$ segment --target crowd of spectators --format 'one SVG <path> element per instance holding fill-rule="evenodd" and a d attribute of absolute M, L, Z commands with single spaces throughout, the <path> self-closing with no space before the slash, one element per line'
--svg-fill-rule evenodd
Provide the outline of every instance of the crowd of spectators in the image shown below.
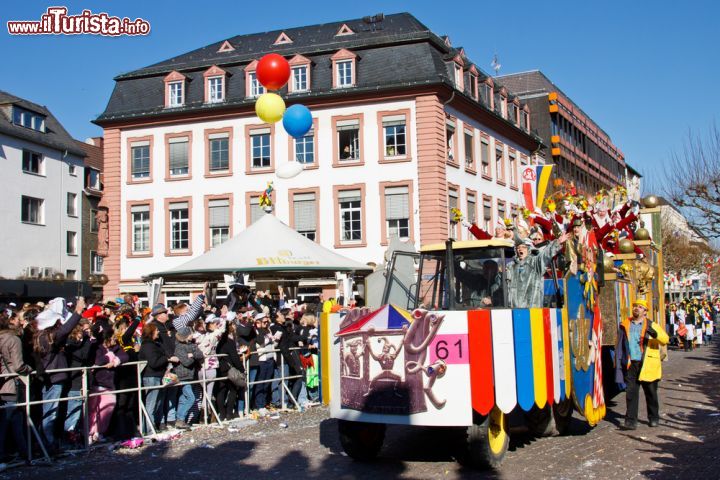
<path fill-rule="evenodd" d="M 671 345 L 682 347 L 686 351 L 690 351 L 703 345 L 712 342 L 714 327 L 720 313 L 720 297 L 714 297 L 702 296 L 670 303 L 666 307 L 666 321 L 667 331 L 671 337 Z"/>
<path fill-rule="evenodd" d="M 0 381 L 0 462 L 16 457 L 27 458 L 25 390 L 27 384 L 31 402 L 43 402 L 31 406 L 31 419 L 47 452 L 52 455 L 88 443 L 122 441 L 171 429 L 188 429 L 201 419 L 230 420 L 244 415 L 265 416 L 282 407 L 281 402 L 302 407 L 319 404 L 318 313 L 323 310 L 322 297 L 319 303 L 303 303 L 286 299 L 281 286 L 276 295 L 265 292 L 255 292 L 242 283 L 233 283 L 226 299 L 211 303 L 205 294 L 200 294 L 189 304 L 140 306 L 131 295 L 103 302 L 93 298 L 55 299 L 47 303 L 0 305 L 0 373 L 6 374 Z M 143 404 L 147 413 L 141 421 L 138 400 L 138 377 L 141 383 Z M 87 401 L 87 419 L 83 419 L 85 397 Z M 281 376 L 288 377 L 284 394 Z M 325 309 L 334 308 L 334 302 L 325 302 Z M 90 436 L 84 437 L 84 420 Z"/>

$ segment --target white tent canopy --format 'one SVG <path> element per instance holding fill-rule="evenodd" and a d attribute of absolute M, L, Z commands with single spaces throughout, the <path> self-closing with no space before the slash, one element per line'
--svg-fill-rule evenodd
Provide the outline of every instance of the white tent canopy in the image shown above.
<path fill-rule="evenodd" d="M 326 277 L 329 272 L 356 272 L 369 273 L 372 269 L 368 266 L 335 253 L 308 239 L 288 226 L 271 214 L 266 214 L 246 229 L 231 239 L 200 256 L 169 270 L 150 274 L 149 278 L 162 277 L 167 280 L 209 280 L 222 279 L 224 274 L 236 272 L 253 274 L 254 277 L 271 278 L 298 278 L 319 273 Z"/>

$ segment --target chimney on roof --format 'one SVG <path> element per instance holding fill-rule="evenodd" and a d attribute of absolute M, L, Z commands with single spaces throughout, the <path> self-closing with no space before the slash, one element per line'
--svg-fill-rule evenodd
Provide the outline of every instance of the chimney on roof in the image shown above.
<path fill-rule="evenodd" d="M 84 143 L 98 147 L 103 148 L 104 141 L 104 137 L 90 137 L 86 139 Z"/>
<path fill-rule="evenodd" d="M 363 21 L 369 28 L 365 30 L 372 32 L 383 29 L 382 24 L 384 20 L 384 13 L 379 13 L 372 16 L 367 16 L 363 17 Z"/>

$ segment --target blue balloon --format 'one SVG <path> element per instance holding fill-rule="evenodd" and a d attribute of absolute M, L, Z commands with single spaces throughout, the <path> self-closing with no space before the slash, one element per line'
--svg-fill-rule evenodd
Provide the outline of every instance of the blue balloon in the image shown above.
<path fill-rule="evenodd" d="M 284 128 L 289 135 L 295 138 L 299 138 L 305 135 L 313 126 L 313 121 L 311 113 L 309 109 L 303 105 L 297 104 L 286 109 L 282 120 Z"/>

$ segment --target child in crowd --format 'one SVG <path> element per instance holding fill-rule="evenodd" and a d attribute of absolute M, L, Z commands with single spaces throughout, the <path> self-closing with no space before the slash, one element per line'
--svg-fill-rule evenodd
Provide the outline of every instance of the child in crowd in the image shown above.
<path fill-rule="evenodd" d="M 175 368 L 175 372 L 180 382 L 184 382 L 193 381 L 198 379 L 198 372 L 202 365 L 204 358 L 203 352 L 198 347 L 192 340 L 192 331 L 190 327 L 186 326 L 177 329 L 175 338 L 176 342 L 174 356 L 178 358 L 178 364 Z M 178 404 L 176 427 L 180 429 L 190 429 L 188 421 L 191 408 L 196 404 L 195 389 L 193 384 L 185 384 L 181 388 Z"/>

